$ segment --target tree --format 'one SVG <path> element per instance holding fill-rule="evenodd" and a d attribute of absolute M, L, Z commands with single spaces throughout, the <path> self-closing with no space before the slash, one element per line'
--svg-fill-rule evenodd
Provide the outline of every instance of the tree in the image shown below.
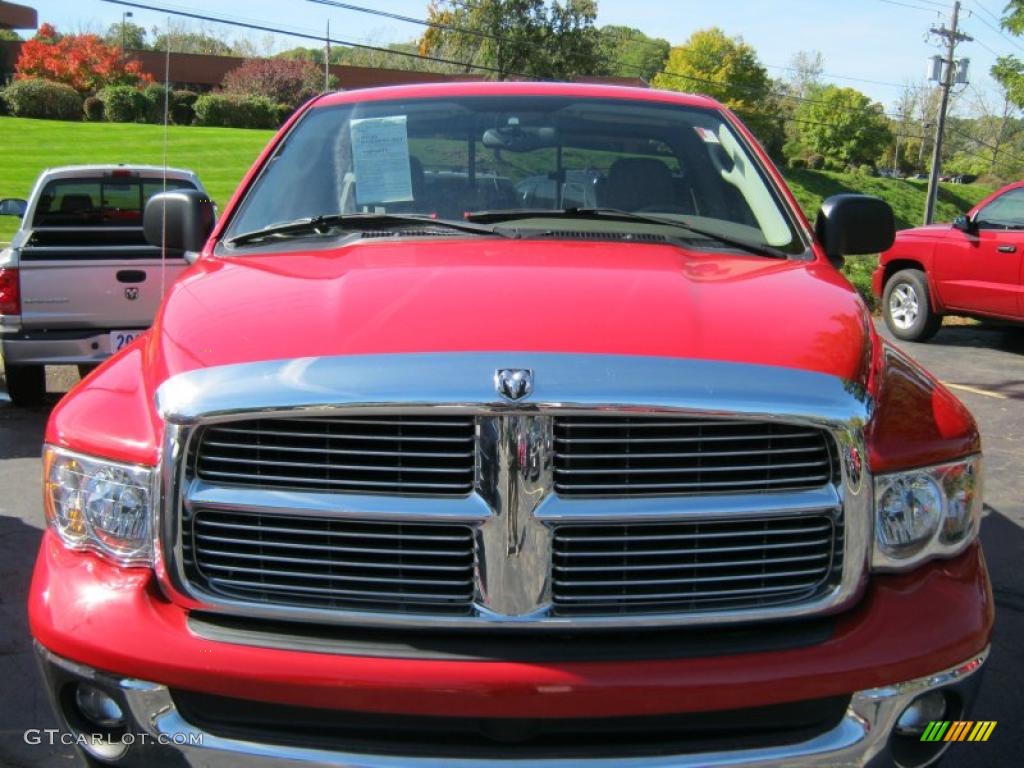
<path fill-rule="evenodd" d="M 740 115 L 770 153 L 777 156 L 781 149 L 783 135 L 781 115 L 778 102 L 765 68 L 761 64 L 754 49 L 741 38 L 730 38 L 720 29 L 716 27 L 695 31 L 684 44 L 672 48 L 665 69 L 654 78 L 653 85 L 658 88 L 707 94 Z"/>
<path fill-rule="evenodd" d="M 812 91 L 807 101 L 801 103 L 797 110 L 796 119 L 801 121 L 801 142 L 811 152 L 822 155 L 834 165 L 845 166 L 875 163 L 893 138 L 881 104 L 870 102 L 868 97 L 855 89 L 830 85 Z"/>
<path fill-rule="evenodd" d="M 0 41 L 15 41 L 20 42 L 22 39 L 18 33 L 13 30 L 7 29 L 0 29 Z"/>
<path fill-rule="evenodd" d="M 599 34 L 594 26 L 597 10 L 596 0 L 479 0 L 471 4 L 459 0 L 432 0 L 428 10 L 428 21 L 431 25 L 420 40 L 418 52 L 491 68 L 499 79 L 514 76 L 559 79 L 569 79 L 580 74 L 595 74 L 599 69 Z"/>
<path fill-rule="evenodd" d="M 147 46 L 145 41 L 147 34 L 146 28 L 131 22 L 121 23 L 117 22 L 110 25 L 104 37 L 105 42 L 110 46 L 122 47 L 126 50 L 146 50 Z"/>
<path fill-rule="evenodd" d="M 671 47 L 667 40 L 649 37 L 637 29 L 625 26 L 607 25 L 598 29 L 599 35 L 600 57 L 603 63 L 602 74 L 624 77 L 639 77 L 649 82 L 663 69 Z"/>
<path fill-rule="evenodd" d="M 139 62 L 125 59 L 120 48 L 107 45 L 98 36 L 90 34 L 72 35 L 60 35 L 52 25 L 44 23 L 34 38 L 23 43 L 15 69 L 17 79 L 41 78 L 69 85 L 81 93 L 93 93 L 108 85 L 138 85 L 152 80 L 151 76 L 142 72 Z"/>
<path fill-rule="evenodd" d="M 1002 17 L 1001 26 L 1015 35 L 1021 35 L 1024 31 L 1024 0 L 1009 0 L 1004 7 L 1004 16 Z"/>
<path fill-rule="evenodd" d="M 324 90 L 324 73 L 318 66 L 309 61 L 281 58 L 268 59 L 249 59 L 226 74 L 222 86 L 225 93 L 242 96 L 263 96 L 278 104 L 284 104 L 293 108 Z"/>
<path fill-rule="evenodd" d="M 177 22 L 170 22 L 166 27 L 152 27 L 153 39 L 153 50 L 165 51 L 169 50 L 176 53 L 185 53 L 229 56 L 234 54 L 236 50 L 230 44 L 203 28 L 194 28 L 188 24 Z"/>

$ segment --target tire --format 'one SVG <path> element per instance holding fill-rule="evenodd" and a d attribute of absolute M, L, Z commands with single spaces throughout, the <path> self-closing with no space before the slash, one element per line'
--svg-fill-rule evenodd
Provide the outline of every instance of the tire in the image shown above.
<path fill-rule="evenodd" d="M 915 269 L 905 269 L 894 273 L 886 283 L 883 295 L 882 309 L 886 324 L 893 335 L 900 339 L 910 341 L 926 341 L 935 335 L 941 326 L 942 317 L 934 312 L 931 306 L 927 281 L 923 272 Z"/>
<path fill-rule="evenodd" d="M 40 365 L 31 366 L 6 366 L 4 371 L 6 380 L 7 392 L 14 404 L 20 406 L 35 406 L 43 403 L 46 391 L 45 367 Z"/>

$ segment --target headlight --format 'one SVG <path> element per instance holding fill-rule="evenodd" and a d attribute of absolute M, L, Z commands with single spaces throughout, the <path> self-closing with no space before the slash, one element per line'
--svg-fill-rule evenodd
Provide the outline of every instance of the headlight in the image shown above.
<path fill-rule="evenodd" d="M 875 476 L 875 540 L 873 566 L 877 569 L 891 570 L 912 567 L 934 557 L 948 557 L 961 552 L 977 535 L 982 509 L 980 456 L 975 456 L 957 462 L 903 472 Z"/>
<path fill-rule="evenodd" d="M 105 555 L 123 565 L 147 565 L 152 563 L 152 516 L 156 471 L 152 468 L 110 461 L 74 453 L 51 446 L 44 446 L 43 456 L 44 476 L 44 503 L 47 520 L 65 544 L 73 549 L 90 549 Z"/>

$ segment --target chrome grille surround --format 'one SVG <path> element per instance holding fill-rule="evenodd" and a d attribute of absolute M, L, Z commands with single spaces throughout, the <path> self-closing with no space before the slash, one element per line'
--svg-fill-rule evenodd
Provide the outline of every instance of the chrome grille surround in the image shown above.
<path fill-rule="evenodd" d="M 754 365 L 647 357 L 529 353 L 446 353 L 353 356 L 264 362 L 192 371 L 167 380 L 158 391 L 158 407 L 167 424 L 162 465 L 162 499 L 158 523 L 158 575 L 167 594 L 188 606 L 235 615 L 329 623 L 394 626 L 565 628 L 723 624 L 836 612 L 853 604 L 866 582 L 872 504 L 863 433 L 871 412 L 871 400 L 857 387 L 824 374 Z M 187 574 L 183 519 L 204 508 L 221 514 L 280 515 L 368 524 L 439 525 L 473 532 L 472 599 L 466 614 L 454 615 L 402 605 L 360 607 L 246 599 L 213 591 Z M 563 609 L 556 600 L 555 551 L 557 535 L 579 526 L 700 525 L 737 521 L 772 525 L 823 517 L 841 522 L 843 534 L 831 577 L 794 599 L 733 604 L 657 606 L 653 612 L 607 609 L 580 612 Z M 216 484 L 189 472 L 187 459 L 203 430 L 241 420 L 404 417 L 473 418 L 477 440 L 472 491 L 462 496 L 308 492 L 292 488 L 260 489 Z M 584 496 L 555 493 L 555 422 L 560 417 L 738 420 L 824 430 L 832 447 L 833 476 L 821 486 L 765 492 Z M 514 405 L 498 399 L 492 384 L 495 370 L 514 366 L 535 371 L 535 392 Z"/>

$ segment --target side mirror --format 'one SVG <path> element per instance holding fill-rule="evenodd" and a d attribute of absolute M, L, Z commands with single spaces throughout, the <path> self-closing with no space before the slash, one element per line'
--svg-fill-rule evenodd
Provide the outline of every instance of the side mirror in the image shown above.
<path fill-rule="evenodd" d="M 195 253 L 201 251 L 215 223 L 215 211 L 213 202 L 207 195 L 196 190 L 181 189 L 157 194 L 150 198 L 145 207 L 143 218 L 144 235 L 149 244 L 169 250 Z"/>
<path fill-rule="evenodd" d="M 895 238 L 895 223 L 891 207 L 879 198 L 857 194 L 838 194 L 824 200 L 816 218 L 815 229 L 816 235 L 831 263 L 838 268 L 844 264 L 843 256 L 880 253 L 891 247 Z"/>
<path fill-rule="evenodd" d="M 962 214 L 955 217 L 952 223 L 953 228 L 961 231 L 967 234 L 975 234 L 978 230 L 977 223 L 965 214 Z"/>
<path fill-rule="evenodd" d="M 10 198 L 0 200 L 0 215 L 6 215 L 15 216 L 19 218 L 23 218 L 27 210 L 27 201 L 23 199 Z"/>

